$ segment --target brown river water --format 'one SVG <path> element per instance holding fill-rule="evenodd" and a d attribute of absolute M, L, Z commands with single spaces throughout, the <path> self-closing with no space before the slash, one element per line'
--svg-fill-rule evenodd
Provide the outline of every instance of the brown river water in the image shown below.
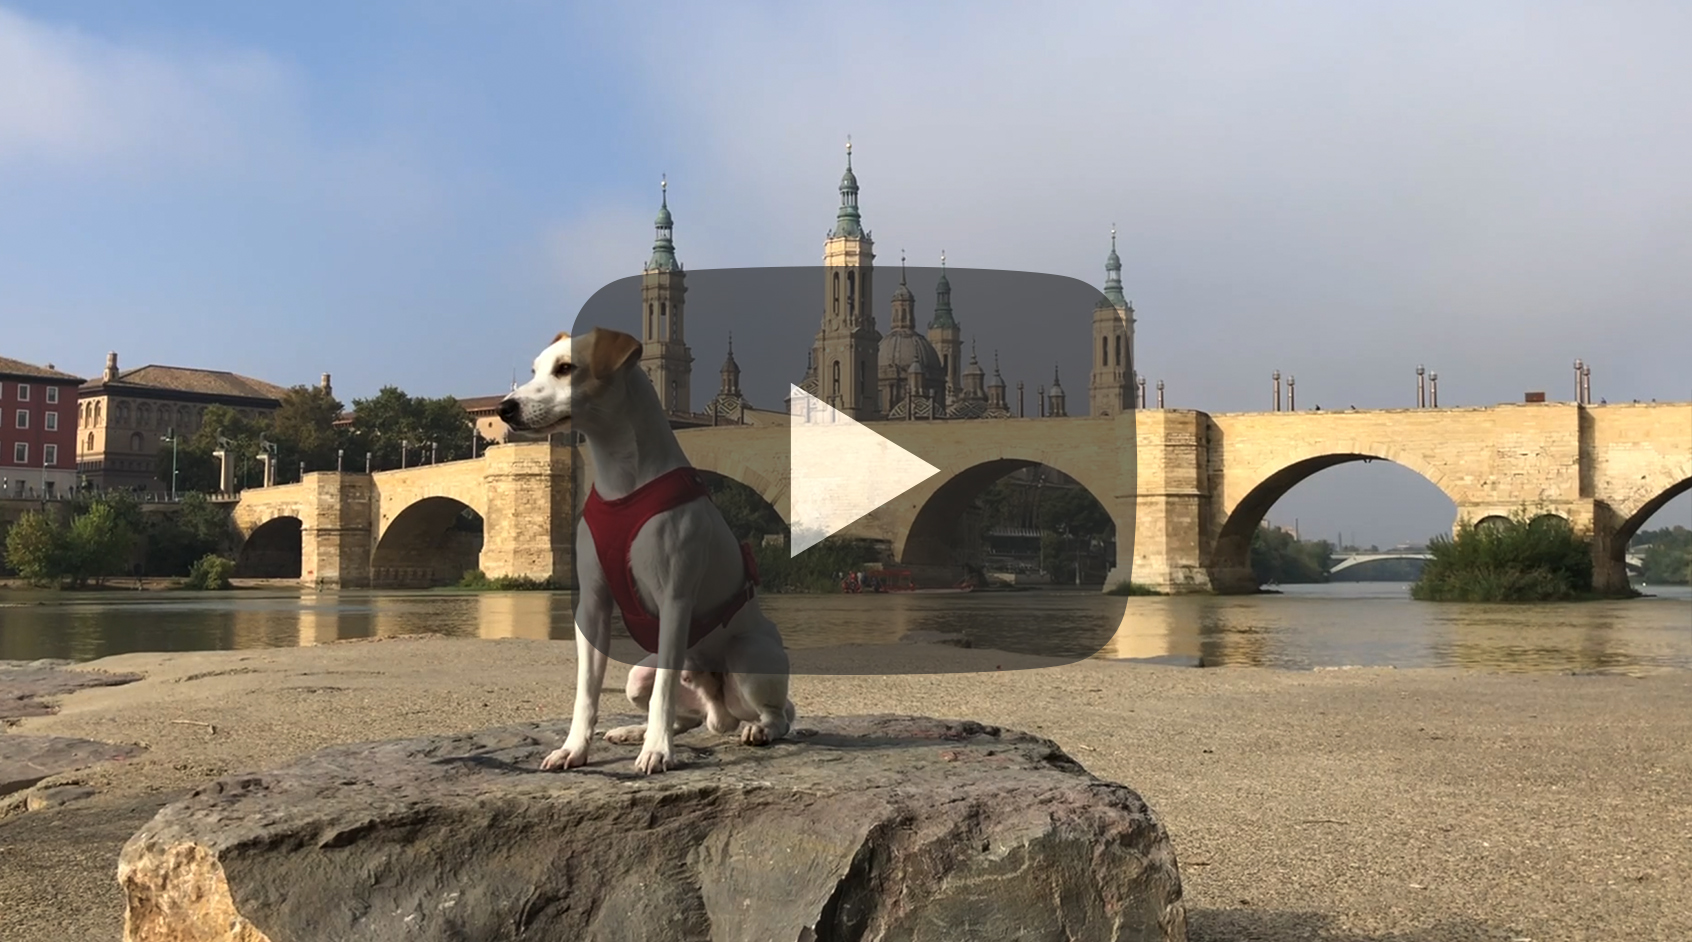
<path fill-rule="evenodd" d="M 1206 667 L 1253 666 L 1298 670 L 1342 666 L 1451 667 L 1512 671 L 1623 671 L 1692 668 L 1692 591 L 1684 587 L 1646 587 L 1655 597 L 1621 601 L 1539 605 L 1468 605 L 1415 602 L 1398 582 L 1284 586 L 1280 595 L 1122 598 L 1072 588 L 957 595 L 765 595 L 760 600 L 790 649 L 857 643 L 887 643 L 916 630 L 966 633 L 978 647 L 1071 657 L 1121 658 Z M 570 640 L 572 597 L 565 593 L 469 593 L 446 590 L 316 592 L 279 588 L 212 593 L 164 592 L 63 593 L 0 589 L 0 660 L 91 659 L 128 652 L 250 649 L 424 633 L 464 637 Z"/>

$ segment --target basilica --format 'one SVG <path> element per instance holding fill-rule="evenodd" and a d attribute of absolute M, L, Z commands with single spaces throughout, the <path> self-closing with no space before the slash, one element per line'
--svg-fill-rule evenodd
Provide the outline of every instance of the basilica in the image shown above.
<path fill-rule="evenodd" d="M 848 142 L 837 217 L 824 245 L 822 313 L 800 388 L 856 420 L 939 420 L 1002 419 L 1025 414 L 1021 395 L 1013 407 L 995 354 L 990 380 L 972 341 L 966 365 L 963 328 L 953 306 L 944 253 L 927 328 L 918 330 L 917 298 L 906 283 L 903 258 L 885 335 L 879 332 L 871 302 L 875 274 L 873 239 L 863 226 L 858 204 L 859 189 Z M 759 414 L 740 393 L 740 369 L 730 342 L 717 395 L 696 411 L 690 394 L 692 355 L 685 341 L 685 273 L 676 256 L 665 184 L 652 254 L 642 273 L 643 347 L 641 363 L 677 425 L 758 423 Z M 1088 414 L 1108 415 L 1134 408 L 1133 307 L 1123 294 L 1114 228 L 1103 292 L 1092 313 Z M 1065 417 L 1071 413 L 1055 368 L 1050 386 L 1039 388 L 1036 416 Z"/>

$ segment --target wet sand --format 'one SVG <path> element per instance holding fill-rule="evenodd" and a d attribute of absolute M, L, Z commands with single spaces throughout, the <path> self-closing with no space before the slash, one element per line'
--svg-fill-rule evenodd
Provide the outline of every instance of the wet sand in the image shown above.
<path fill-rule="evenodd" d="M 1288 672 L 1241 668 L 1205 670 L 1095 661 L 1019 671 L 997 652 L 911 645 L 900 653 L 908 660 L 980 667 L 972 675 L 798 676 L 793 693 L 800 715 L 891 712 L 975 719 L 1050 736 L 1095 774 L 1136 788 L 1168 827 L 1181 864 L 1193 940 L 1408 942 L 1692 939 L 1692 673 L 1629 675 L 1489 674 L 1463 671 L 1366 669 Z M 145 674 L 139 683 L 76 692 L 59 699 L 57 715 L 26 718 L 2 735 L 54 734 L 146 746 L 140 757 L 48 779 L 37 790 L 68 782 L 91 786 L 95 796 L 0 819 L 0 940 L 23 942 L 120 939 L 123 905 L 114 874 L 118 849 L 163 802 L 219 775 L 264 767 L 330 744 L 449 732 L 568 715 L 574 681 L 572 644 L 546 641 L 406 638 L 283 649 L 117 656 L 78 667 Z M 624 712 L 621 665 L 612 663 L 603 713 Z M 869 662 L 864 651 L 829 652 L 841 663 Z M 699 729 L 681 740 L 715 738 Z"/>

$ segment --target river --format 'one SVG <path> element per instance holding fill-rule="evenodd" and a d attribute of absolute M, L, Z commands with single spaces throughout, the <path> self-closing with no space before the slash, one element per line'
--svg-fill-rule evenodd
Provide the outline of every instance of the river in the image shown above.
<path fill-rule="evenodd" d="M 1280 595 L 1113 598 L 1093 591 L 1056 589 L 961 595 L 766 595 L 761 600 L 791 649 L 894 641 L 909 630 L 965 632 L 978 647 L 1076 657 L 1123 658 L 1206 667 L 1255 666 L 1295 670 L 1341 666 L 1452 667 L 1513 671 L 1590 671 L 1692 668 L 1692 589 L 1650 586 L 1651 599 L 1547 605 L 1474 605 L 1414 602 L 1401 583 L 1344 583 L 1283 587 Z M 489 638 L 570 639 L 570 596 L 563 593 L 466 593 L 447 591 L 350 591 L 326 593 L 280 588 L 211 593 L 114 591 L 75 593 L 0 590 L 0 660 L 89 659 L 130 652 L 267 648 L 422 633 Z"/>

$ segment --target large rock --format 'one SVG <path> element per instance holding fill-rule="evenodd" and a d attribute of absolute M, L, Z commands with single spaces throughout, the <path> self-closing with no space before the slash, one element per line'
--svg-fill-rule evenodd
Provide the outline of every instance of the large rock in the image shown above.
<path fill-rule="evenodd" d="M 130 673 L 112 673 L 67 669 L 75 662 L 64 660 L 44 659 L 33 661 L 0 661 L 0 726 L 10 725 L 12 721 L 25 717 L 48 715 L 57 710 L 42 698 L 61 696 L 85 688 L 126 684 L 142 679 L 141 675 Z"/>
<path fill-rule="evenodd" d="M 131 942 L 329 942 L 333 940 L 732 940 L 738 942 L 842 942 L 846 940 L 1122 940 L 1185 940 L 1185 918 L 1176 860 L 1166 832 L 1134 791 L 1093 777 L 1048 739 L 968 722 L 874 715 L 817 720 L 791 740 L 756 750 L 701 731 L 683 736 L 682 769 L 649 778 L 633 772 L 634 747 L 597 742 L 589 768 L 539 773 L 539 760 L 562 739 L 565 723 L 527 724 L 476 733 L 331 748 L 270 772 L 226 777 L 161 810 L 122 850 L 117 874 L 127 898 L 126 937 Z"/>

